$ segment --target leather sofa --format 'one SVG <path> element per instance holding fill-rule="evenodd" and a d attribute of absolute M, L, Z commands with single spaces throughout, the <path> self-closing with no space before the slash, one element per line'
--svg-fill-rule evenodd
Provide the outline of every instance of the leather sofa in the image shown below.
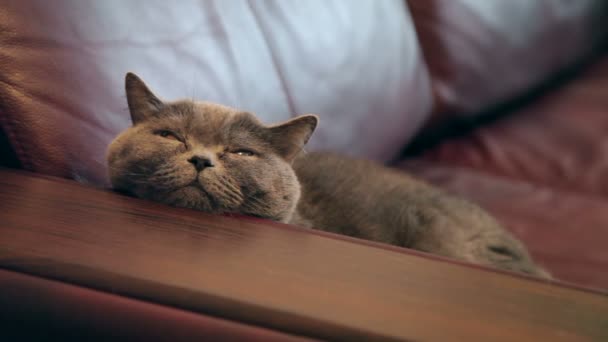
<path fill-rule="evenodd" d="M 608 289 L 608 145 L 608 60 L 605 56 L 606 8 L 604 0 L 473 1 L 457 0 L 281 1 L 57 1 L 4 1 L 0 9 L 0 166 L 73 180 L 89 187 L 108 188 L 104 151 L 111 139 L 130 124 L 122 81 L 127 70 L 137 73 L 159 94 L 170 99 L 186 97 L 213 101 L 253 111 L 267 122 L 281 121 L 301 113 L 317 113 L 322 123 L 310 143 L 311 150 L 329 149 L 357 157 L 373 159 L 410 172 L 450 192 L 465 196 L 488 210 L 528 246 L 534 257 L 561 281 L 591 288 Z M 134 306 L 132 311 L 155 316 L 156 311 Z M 200 318 L 184 316 L 180 324 L 187 326 Z"/>

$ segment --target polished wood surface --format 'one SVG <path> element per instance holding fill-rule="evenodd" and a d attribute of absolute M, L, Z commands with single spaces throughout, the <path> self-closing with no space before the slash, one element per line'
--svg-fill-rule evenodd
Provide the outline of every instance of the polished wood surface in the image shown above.
<path fill-rule="evenodd" d="M 98 289 L 310 337 L 330 339 L 469 340 L 539 341 L 608 340 L 608 297 L 604 294 L 532 280 L 522 277 L 470 267 L 400 250 L 290 227 L 262 220 L 211 216 L 199 212 L 172 208 L 80 185 L 74 182 L 0 169 L 0 267 L 86 286 Z"/>

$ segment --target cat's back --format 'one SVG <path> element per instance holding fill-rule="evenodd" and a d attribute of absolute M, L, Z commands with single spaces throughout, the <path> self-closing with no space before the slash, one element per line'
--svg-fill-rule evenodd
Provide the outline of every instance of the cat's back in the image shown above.
<path fill-rule="evenodd" d="M 330 153 L 310 153 L 297 157 L 293 166 L 301 185 L 301 197 L 292 223 L 370 240 L 406 247 L 494 267 L 528 273 L 544 277 L 550 277 L 546 271 L 535 265 L 524 246 L 508 232 L 490 215 L 476 205 L 463 199 L 450 195 L 432 186 L 417 180 L 400 170 L 390 168 L 370 161 L 345 157 Z"/>
<path fill-rule="evenodd" d="M 415 179 L 404 172 L 384 166 L 378 163 L 369 160 L 352 158 L 329 152 L 311 152 L 299 156 L 294 162 L 293 167 L 303 188 L 319 187 L 333 191 L 339 190 L 345 187 L 352 189 L 361 188 L 368 192 L 372 189 L 385 190 L 393 188 L 397 185 L 410 187 L 413 189 L 425 189 L 432 190 L 428 185 Z"/>
<path fill-rule="evenodd" d="M 342 233 L 355 236 L 368 237 L 368 234 L 350 229 L 363 226 L 370 227 L 388 224 L 387 220 L 408 214 L 404 211 L 428 207 L 429 203 L 439 200 L 442 196 L 438 190 L 413 178 L 405 173 L 368 160 L 350 158 L 327 152 L 313 152 L 297 157 L 293 166 L 301 186 L 301 197 L 298 206 L 299 213 L 318 228 L 335 229 Z M 422 213 L 413 215 L 421 217 L 426 214 Z"/>
<path fill-rule="evenodd" d="M 390 168 L 368 160 L 350 158 L 327 152 L 313 152 L 297 157 L 293 166 L 301 185 L 301 197 L 298 209 L 301 214 L 319 228 L 338 227 L 339 232 L 357 236 L 368 237 L 366 232 L 350 231 L 351 227 L 366 227 L 399 225 L 405 220 L 410 227 L 420 227 L 449 218 L 454 221 L 465 222 L 473 226 L 482 226 L 494 229 L 499 229 L 494 220 L 472 203 L 452 196 L 426 183 L 416 179 L 401 170 Z"/>

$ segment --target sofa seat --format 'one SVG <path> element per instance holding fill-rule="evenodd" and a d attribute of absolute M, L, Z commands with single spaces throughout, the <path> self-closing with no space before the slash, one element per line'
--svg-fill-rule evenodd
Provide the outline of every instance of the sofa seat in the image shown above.
<path fill-rule="evenodd" d="M 517 110 L 490 124 L 479 127 L 464 136 L 450 139 L 423 153 L 419 158 L 403 162 L 398 165 L 443 188 L 471 199 L 495 215 L 504 225 L 529 246 L 531 253 L 559 279 L 598 288 L 608 288 L 608 249 L 604 248 L 608 237 L 608 174 L 608 86 L 608 57 L 603 57 L 581 71 L 576 78 Z"/>

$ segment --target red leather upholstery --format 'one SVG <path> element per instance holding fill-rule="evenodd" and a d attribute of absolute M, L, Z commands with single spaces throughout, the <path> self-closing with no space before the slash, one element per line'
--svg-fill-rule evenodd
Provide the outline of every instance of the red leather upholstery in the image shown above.
<path fill-rule="evenodd" d="M 608 197 L 608 114 L 608 58 L 604 58 L 588 69 L 575 80 L 548 94 L 522 109 L 508 115 L 499 121 L 475 130 L 465 137 L 446 141 L 436 148 L 426 153 L 423 158 L 429 161 L 482 170 L 488 173 L 503 177 L 521 180 L 548 187 L 595 196 Z"/>
<path fill-rule="evenodd" d="M 472 200 L 490 212 L 508 229 L 525 243 L 537 262 L 551 271 L 554 277 L 563 281 L 600 289 L 608 289 L 608 251 L 605 247 L 608 240 L 608 200 L 569 191 L 549 187 L 511 178 L 497 176 L 482 169 L 476 169 L 441 163 L 413 160 L 399 165 L 404 169 L 450 192 Z"/>
<path fill-rule="evenodd" d="M 432 114 L 436 121 L 452 115 L 466 117 L 523 93 L 587 55 L 608 29 L 595 19 L 606 14 L 604 0 L 498 0 L 476 1 L 467 0 L 305 1 L 109 1 L 27 0 L 6 2 L 0 9 L 0 154 L 0 165 L 20 166 L 28 170 L 75 179 L 97 186 L 107 185 L 104 151 L 111 139 L 129 124 L 123 87 L 124 73 L 137 72 L 158 94 L 169 99 L 187 97 L 215 101 L 253 111 L 267 122 L 284 120 L 296 114 L 314 112 L 321 116 L 321 125 L 310 144 L 310 149 L 328 149 L 385 161 L 393 159 Z M 412 171 L 451 191 L 455 191 L 482 204 L 529 245 L 533 254 L 561 279 L 608 289 L 608 266 L 605 199 L 608 187 L 604 179 L 606 160 L 608 62 L 604 61 L 588 71 L 581 79 L 519 111 L 461 138 L 447 141 L 407 164 Z"/>
<path fill-rule="evenodd" d="M 323 123 L 311 143 L 312 148 L 324 147 L 381 160 L 393 158 L 422 123 L 430 108 L 431 94 L 414 29 L 405 5 L 400 1 L 370 1 L 354 6 L 348 1 L 329 2 L 237 1 L 133 2 L 28 0 L 7 2 L 0 9 L 0 75 L 1 123 L 25 169 L 70 178 L 99 185 L 106 183 L 104 150 L 114 136 L 129 124 L 123 82 L 126 71 L 136 72 L 160 95 L 170 99 L 190 97 L 218 102 L 254 111 L 267 122 L 285 120 L 297 113 L 316 112 Z"/>
<path fill-rule="evenodd" d="M 578 0 L 574 1 L 552 0 L 498 0 L 482 1 L 460 0 L 410 0 L 409 2 L 428 65 L 433 78 L 433 86 L 440 109 L 435 115 L 471 115 L 490 106 L 524 93 L 556 72 L 573 63 L 589 52 L 595 42 L 608 31 L 604 20 L 606 2 L 601 0 Z"/>
<path fill-rule="evenodd" d="M 152 341 L 310 341 L 304 338 L 199 314 L 72 285 L 0 269 L 0 283 L 3 289 L 0 293 L 0 335 L 6 341 L 41 341 L 62 340 L 87 341 L 91 340 Z"/>
<path fill-rule="evenodd" d="M 447 141 L 422 155 L 417 174 L 448 190 L 456 192 L 475 201 L 488 209 L 504 224 L 524 241 L 536 258 L 560 279 L 601 288 L 608 288 L 608 251 L 605 247 L 608 240 L 608 111 L 608 58 L 604 57 L 575 80 L 552 92 L 528 106 L 490 125 L 479 128 L 464 137 Z"/>

